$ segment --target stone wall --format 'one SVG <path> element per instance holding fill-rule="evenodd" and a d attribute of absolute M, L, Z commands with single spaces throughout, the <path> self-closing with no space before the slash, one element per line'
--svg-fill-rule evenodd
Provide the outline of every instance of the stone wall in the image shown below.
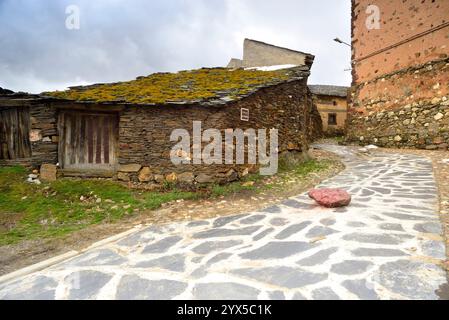
<path fill-rule="evenodd" d="M 433 149 L 439 148 L 446 149 L 449 142 L 448 138 L 449 94 L 449 59 L 444 59 L 405 69 L 392 73 L 357 86 L 353 90 L 348 126 L 347 140 L 359 142 L 363 144 L 372 143 L 382 146 L 395 147 L 409 147 Z"/>
<path fill-rule="evenodd" d="M 373 144 L 384 147 L 396 147 L 423 148 L 431 150 L 440 149 L 447 150 L 449 145 L 449 100 L 445 97 L 429 101 L 421 101 L 390 110 L 374 111 L 369 112 L 366 116 L 361 116 L 353 118 L 350 124 L 347 139 L 350 141 L 357 141 L 363 144 Z"/>
<path fill-rule="evenodd" d="M 351 106 L 353 113 L 360 114 L 367 113 L 371 111 L 378 111 L 397 108 L 415 102 L 435 99 L 440 99 L 449 95 L 449 58 L 433 61 L 422 64 L 395 71 L 354 86 L 353 88 Z"/>
<path fill-rule="evenodd" d="M 182 165 L 176 166 L 170 161 L 170 152 L 175 143 L 170 141 L 170 135 L 174 129 L 186 129 L 192 135 L 192 129 L 193 121 L 201 121 L 203 129 L 222 127 L 226 124 L 226 115 L 224 107 L 216 108 L 197 106 L 186 106 L 164 105 L 156 107 L 148 107 L 140 106 L 128 107 L 120 114 L 119 133 L 119 162 L 122 166 L 133 164 L 150 168 L 152 175 L 160 175 L 165 177 L 173 173 L 177 175 L 186 172 L 202 173 L 210 177 L 220 174 L 225 174 L 230 168 L 226 166 L 211 165 L 207 166 Z M 119 175 L 122 180 L 137 179 L 137 172 L 133 174 Z"/>
<path fill-rule="evenodd" d="M 242 66 L 245 67 L 258 67 L 262 66 L 285 65 L 289 64 L 301 66 L 306 65 L 311 66 L 315 57 L 309 54 L 280 47 L 254 40 L 248 39 L 244 39 L 244 48 Z M 231 59 L 232 63 L 230 67 L 236 63 L 236 59 Z"/>
<path fill-rule="evenodd" d="M 264 129 L 277 128 L 279 132 L 279 153 L 297 152 L 298 154 L 307 151 L 312 134 L 311 129 L 320 130 L 321 121 L 317 121 L 313 114 L 318 114 L 306 85 L 306 80 L 300 80 L 262 89 L 245 99 L 220 107 L 207 107 L 198 105 L 186 106 L 165 105 L 156 107 L 145 107 L 139 106 L 129 107 L 121 113 L 120 120 L 119 162 L 124 167 L 135 164 L 133 172 L 121 172 L 118 177 L 123 180 L 138 180 L 140 167 L 148 173 L 143 180 L 157 180 L 161 181 L 186 180 L 185 182 L 209 182 L 216 181 L 221 182 L 234 180 L 248 173 L 257 170 L 257 166 L 249 165 L 174 165 L 170 159 L 170 152 L 175 142 L 170 142 L 170 135 L 173 129 L 186 129 L 192 135 L 192 121 L 202 121 L 202 129 L 215 128 L 221 130 L 224 139 L 226 129 L 230 128 L 234 129 L 239 128 L 243 130 L 250 128 L 257 129 Z M 240 112 L 241 108 L 249 109 L 250 115 L 249 121 L 240 121 Z"/>
<path fill-rule="evenodd" d="M 243 60 L 235 58 L 232 58 L 228 64 L 227 67 L 228 68 L 235 69 L 244 67 L 243 66 Z"/>
<path fill-rule="evenodd" d="M 30 107 L 31 127 L 31 135 L 36 138 L 31 140 L 32 156 L 32 166 L 35 168 L 39 168 L 41 164 L 45 163 L 56 164 L 58 161 L 58 141 L 57 118 L 57 109 L 49 103 L 41 102 L 34 104 Z"/>
<path fill-rule="evenodd" d="M 230 109 L 228 113 L 226 128 L 239 128 L 243 129 L 252 128 L 256 129 L 261 128 L 269 129 L 274 128 L 278 129 L 279 133 L 279 152 L 290 151 L 308 151 L 310 140 L 309 138 L 310 128 L 313 127 L 311 115 L 316 108 L 313 104 L 311 95 L 306 84 L 306 80 L 300 80 L 286 83 L 279 85 L 259 90 L 256 94 L 230 105 Z M 248 122 L 240 121 L 240 108 L 245 108 L 250 110 L 250 119 Z"/>
<path fill-rule="evenodd" d="M 312 108 L 311 115 L 309 134 L 309 141 L 313 142 L 314 141 L 318 139 L 323 137 L 325 133 L 324 130 L 323 125 L 322 118 L 317 108 L 316 104 L 314 104 Z M 313 99 L 312 102 L 310 103 L 313 103 Z"/>

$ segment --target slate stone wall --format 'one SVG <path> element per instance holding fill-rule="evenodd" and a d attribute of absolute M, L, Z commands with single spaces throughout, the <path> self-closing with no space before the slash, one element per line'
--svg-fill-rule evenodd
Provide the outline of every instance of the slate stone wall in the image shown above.
<path fill-rule="evenodd" d="M 44 103 L 37 100 L 31 99 L 27 101 L 19 101 L 15 98 L 7 98 L 3 97 L 0 102 L 4 106 L 10 105 L 11 107 L 22 108 L 28 108 L 30 115 L 30 137 L 35 137 L 31 141 L 31 149 L 32 157 L 30 158 L 7 160 L 0 160 L 0 165 L 5 166 L 20 165 L 31 168 L 39 168 L 42 163 L 49 163 L 56 164 L 58 160 L 57 157 L 58 142 L 57 131 L 57 113 L 56 108 L 48 103 Z"/>
<path fill-rule="evenodd" d="M 128 107 L 120 114 L 119 131 L 119 163 L 122 165 L 137 164 L 141 166 L 150 168 L 152 175 L 161 175 L 165 177 L 171 173 L 179 174 L 185 172 L 191 172 L 202 173 L 212 176 L 230 169 L 226 166 L 210 165 L 212 166 L 198 165 L 189 165 L 185 164 L 176 166 L 170 161 L 170 152 L 172 148 L 177 142 L 170 142 L 170 136 L 173 130 L 178 129 L 186 129 L 192 137 L 192 129 L 193 121 L 201 121 L 203 130 L 210 128 L 222 128 L 226 122 L 226 114 L 223 107 L 215 109 L 210 107 L 164 105 L 162 106 L 149 107 L 139 106 Z M 131 179 L 136 180 L 137 176 L 137 172 L 127 174 L 119 176 L 123 180 Z"/>
<path fill-rule="evenodd" d="M 350 141 L 356 141 L 363 145 L 370 144 L 374 144 L 384 147 L 395 147 L 399 148 L 403 147 L 433 150 L 437 149 L 448 150 L 449 142 L 449 100 L 438 99 L 431 101 L 423 101 L 386 111 L 369 112 L 367 116 L 354 117 L 350 124 L 347 139 Z"/>
<path fill-rule="evenodd" d="M 306 80 L 299 80 L 267 88 L 263 88 L 247 98 L 218 107 L 194 105 L 189 106 L 167 105 L 152 107 L 135 106 L 126 108 L 121 114 L 120 119 L 119 140 L 119 161 L 121 165 L 138 164 L 153 175 L 152 179 L 161 180 L 163 175 L 165 180 L 176 180 L 179 175 L 186 174 L 190 181 L 192 176 L 196 179 L 221 182 L 235 180 L 250 172 L 256 171 L 259 167 L 250 165 L 188 165 L 184 164 L 176 166 L 170 161 L 170 152 L 175 143 L 170 141 L 170 134 L 175 129 L 186 129 L 193 137 L 192 128 L 193 121 L 201 121 L 203 130 L 213 128 L 220 129 L 224 140 L 226 129 L 266 129 L 275 128 L 279 130 L 279 153 L 307 151 L 312 137 L 321 134 L 321 121 L 318 112 L 313 104 L 311 95 L 306 85 Z M 140 176 L 138 171 L 119 176 L 124 180 L 136 180 Z M 241 108 L 249 109 L 249 121 L 240 120 Z M 223 139 L 223 154 L 225 149 Z M 204 142 L 202 148 L 208 143 Z"/>
<path fill-rule="evenodd" d="M 37 169 L 42 163 L 56 164 L 58 161 L 58 141 L 59 141 L 57 125 L 57 109 L 49 103 L 39 103 L 31 106 L 30 110 L 31 124 L 31 131 L 39 135 L 39 140 L 35 141 L 31 141 L 32 155 L 32 166 Z"/>

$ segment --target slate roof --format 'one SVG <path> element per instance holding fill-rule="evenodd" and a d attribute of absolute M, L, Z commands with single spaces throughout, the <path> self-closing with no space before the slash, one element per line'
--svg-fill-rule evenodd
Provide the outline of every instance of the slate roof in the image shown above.
<path fill-rule="evenodd" d="M 347 97 L 348 93 L 349 87 L 342 86 L 326 85 L 309 85 L 309 88 L 312 93 L 316 95 L 339 96 L 337 97 Z"/>
<path fill-rule="evenodd" d="M 174 73 L 156 73 L 130 81 L 122 82 L 73 87 L 68 90 L 42 93 L 43 96 L 67 100 L 83 102 L 126 104 L 148 105 L 167 104 L 189 104 L 198 103 L 204 105 L 216 105 L 225 104 L 231 101 L 238 100 L 251 94 L 262 88 L 308 77 L 310 73 L 307 66 L 295 67 L 295 68 L 272 71 L 247 70 L 241 69 L 233 70 L 225 68 L 205 68 Z"/>
<path fill-rule="evenodd" d="M 14 92 L 10 90 L 6 89 L 4 89 L 0 87 L 0 95 L 6 95 L 13 94 Z"/>
<path fill-rule="evenodd" d="M 25 101 L 41 99 L 39 95 L 31 94 L 24 92 L 15 92 L 11 90 L 5 89 L 0 87 L 0 99 L 3 100 L 21 100 Z"/>

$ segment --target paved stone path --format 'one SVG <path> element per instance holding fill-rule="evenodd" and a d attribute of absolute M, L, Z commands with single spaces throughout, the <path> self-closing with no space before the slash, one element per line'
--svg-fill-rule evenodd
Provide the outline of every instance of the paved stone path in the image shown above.
<path fill-rule="evenodd" d="M 146 228 L 118 241 L 87 252 L 72 259 L 31 275 L 0 285 L 0 299 L 436 299 L 447 298 L 447 273 L 439 266 L 445 257 L 441 226 L 437 212 L 437 194 L 430 161 L 419 156 L 375 152 L 369 156 L 357 153 L 357 149 L 322 144 L 320 147 L 339 153 L 348 169 L 320 186 L 345 188 L 354 196 L 350 207 L 335 209 L 321 208 L 304 194 L 289 199 L 280 204 L 260 211 L 202 221 L 178 223 Z"/>

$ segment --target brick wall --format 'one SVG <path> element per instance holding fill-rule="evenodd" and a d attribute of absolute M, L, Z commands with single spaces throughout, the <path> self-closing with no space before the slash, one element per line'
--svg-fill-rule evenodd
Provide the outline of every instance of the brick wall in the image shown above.
<path fill-rule="evenodd" d="M 367 0 L 352 0 L 353 85 L 351 97 L 348 133 L 348 139 L 370 143 L 376 142 L 380 145 L 400 147 L 439 148 L 444 149 L 449 141 L 447 135 L 447 106 L 446 102 L 449 97 L 449 0 L 405 0 L 401 1 L 381 0 L 374 2 Z M 372 4 L 377 5 L 380 10 L 380 28 L 369 30 L 366 25 L 367 18 L 372 14 L 366 13 L 367 7 Z M 383 114 L 397 115 L 389 118 Z M 416 111 L 408 113 L 412 108 Z M 436 114 L 443 114 L 442 118 Z"/>
<path fill-rule="evenodd" d="M 354 70 L 354 82 L 359 83 L 371 80 L 376 77 L 401 69 L 448 57 L 449 53 L 449 27 L 446 27 L 413 40 L 363 60 L 363 58 L 377 51 L 424 32 L 449 21 L 449 0 L 379 0 L 375 1 L 367 0 L 353 0 L 352 42 L 353 46 L 353 59 L 357 61 Z M 373 29 L 369 30 L 366 26 L 366 20 L 371 15 L 366 13 L 366 9 L 373 3 L 380 8 L 380 29 Z"/>

